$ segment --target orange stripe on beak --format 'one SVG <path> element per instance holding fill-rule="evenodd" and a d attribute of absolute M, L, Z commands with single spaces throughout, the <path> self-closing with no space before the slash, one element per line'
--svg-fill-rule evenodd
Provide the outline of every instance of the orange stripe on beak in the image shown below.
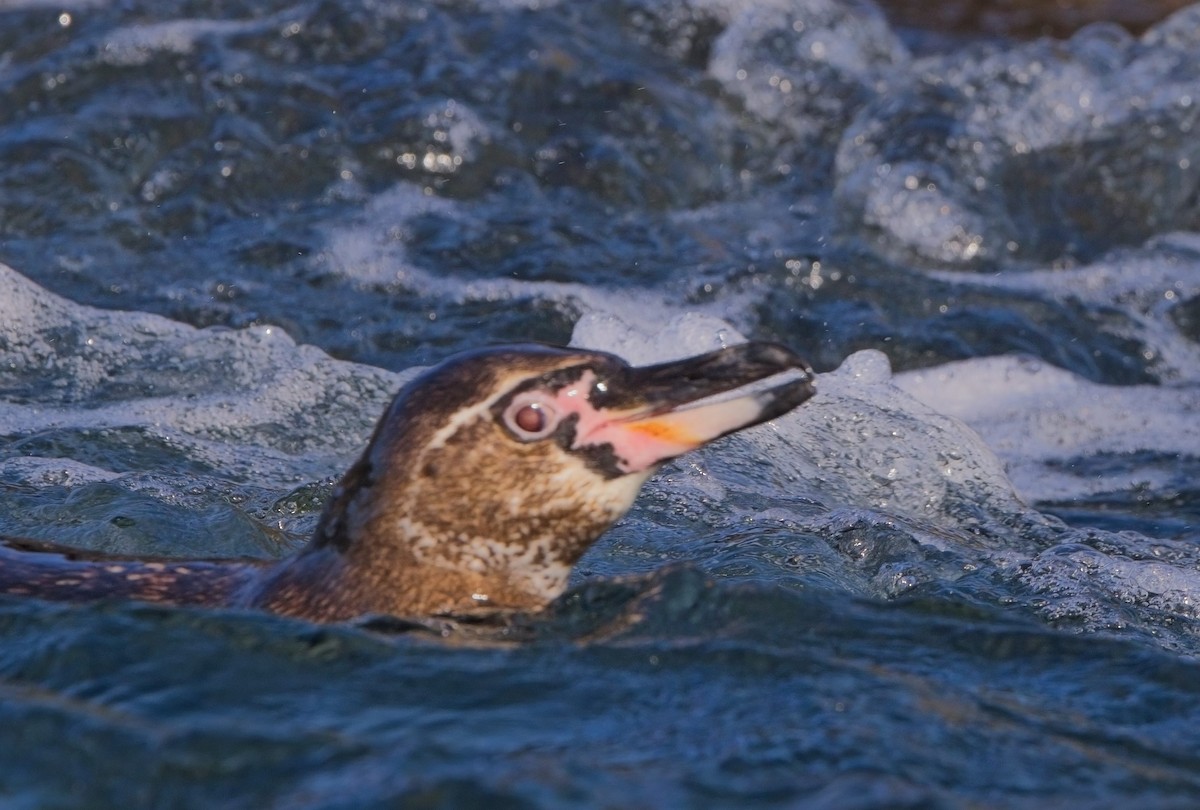
<path fill-rule="evenodd" d="M 589 443 L 610 443 L 627 472 L 645 470 L 703 445 L 722 436 L 761 421 L 763 410 L 762 395 L 751 394 L 720 402 L 645 416 L 629 416 L 606 423 L 588 437 Z"/>

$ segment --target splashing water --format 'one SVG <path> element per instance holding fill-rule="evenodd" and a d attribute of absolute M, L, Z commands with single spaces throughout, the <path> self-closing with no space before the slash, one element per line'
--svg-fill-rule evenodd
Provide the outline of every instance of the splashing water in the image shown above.
<path fill-rule="evenodd" d="M 0 4 L 0 474 L 0 531 L 129 555 L 277 557 L 299 547 L 393 391 L 420 366 L 484 341 L 538 339 L 610 350 L 640 364 L 693 354 L 751 337 L 779 339 L 814 359 L 819 395 L 794 413 L 666 466 L 630 513 L 579 564 L 572 592 L 546 613 L 497 628 L 305 625 L 259 614 L 0 599 L 0 795 L 19 805 L 322 807 L 380 804 L 564 806 L 871 807 L 1029 804 L 1193 806 L 1200 796 L 1196 686 L 1200 633 L 1200 299 L 1197 8 L 1185 9 L 1136 37 L 1112 25 L 1090 25 L 1064 40 L 931 42 L 867 6 L 827 0 L 355 4 L 225 6 L 211 19 L 186 4 Z"/>

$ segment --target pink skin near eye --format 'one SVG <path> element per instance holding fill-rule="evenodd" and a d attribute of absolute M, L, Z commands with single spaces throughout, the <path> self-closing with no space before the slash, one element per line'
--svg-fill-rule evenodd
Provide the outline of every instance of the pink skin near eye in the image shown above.
<path fill-rule="evenodd" d="M 674 426 L 667 420 L 639 419 L 635 413 L 606 413 L 595 409 L 588 401 L 588 395 L 596 385 L 595 373 L 588 371 L 575 383 L 558 390 L 554 396 L 553 402 L 561 415 L 576 414 L 578 418 L 573 448 L 610 444 L 617 458 L 620 469 L 627 473 L 641 472 L 698 446 L 704 442 L 706 438 L 693 436 L 683 425 Z"/>

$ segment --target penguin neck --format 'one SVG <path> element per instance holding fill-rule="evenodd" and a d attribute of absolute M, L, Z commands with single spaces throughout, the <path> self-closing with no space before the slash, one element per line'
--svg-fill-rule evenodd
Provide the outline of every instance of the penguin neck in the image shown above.
<path fill-rule="evenodd" d="M 577 554 L 564 559 L 559 539 L 550 537 L 525 537 L 513 542 L 476 533 L 440 531 L 409 516 L 384 513 L 365 523 L 360 534 L 343 543 L 339 552 L 355 574 L 372 578 L 378 590 L 421 591 L 436 593 L 448 610 L 487 608 L 525 609 L 544 605 L 564 591 Z"/>
<path fill-rule="evenodd" d="M 337 588 L 355 602 L 356 610 L 402 614 L 470 611 L 483 608 L 530 609 L 543 606 L 565 590 L 572 565 L 591 542 L 591 537 L 571 543 L 558 536 L 525 536 L 511 542 L 460 526 L 453 531 L 422 521 L 420 509 L 380 490 L 381 482 L 372 478 L 370 462 L 363 458 L 349 470 L 332 497 L 308 545 L 282 566 L 286 579 L 294 576 L 338 583 Z"/>

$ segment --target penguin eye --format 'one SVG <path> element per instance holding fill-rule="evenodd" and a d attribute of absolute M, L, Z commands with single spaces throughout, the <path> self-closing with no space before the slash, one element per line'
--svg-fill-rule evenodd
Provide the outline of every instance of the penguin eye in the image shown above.
<path fill-rule="evenodd" d="M 546 414 L 539 404 L 532 403 L 524 406 L 514 414 L 514 422 L 519 428 L 527 433 L 539 433 L 545 428 Z"/>
<path fill-rule="evenodd" d="M 558 423 L 558 415 L 554 406 L 543 393 L 532 393 L 519 396 L 504 410 L 503 419 L 507 428 L 523 441 L 531 441 L 544 438 L 553 433 Z"/>

